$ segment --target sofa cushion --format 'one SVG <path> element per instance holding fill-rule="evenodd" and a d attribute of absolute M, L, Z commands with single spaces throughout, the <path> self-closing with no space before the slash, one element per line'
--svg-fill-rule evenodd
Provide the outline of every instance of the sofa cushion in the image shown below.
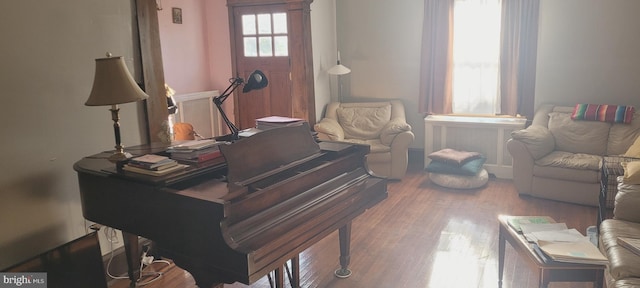
<path fill-rule="evenodd" d="M 554 179 L 570 182 L 576 183 L 599 184 L 600 175 L 600 171 L 588 170 L 583 170 L 566 168 L 556 167 L 542 166 L 534 165 L 533 170 L 534 179 L 541 179 L 545 178 Z"/>
<path fill-rule="evenodd" d="M 478 152 L 460 151 L 449 148 L 445 148 L 432 153 L 427 156 L 432 160 L 459 166 L 471 160 L 483 157 L 481 153 Z"/>
<path fill-rule="evenodd" d="M 582 170 L 591 170 L 596 171 L 600 170 L 602 157 L 595 155 L 579 153 L 573 153 L 562 151 L 554 151 L 542 158 L 535 161 L 535 164 L 539 166 L 546 166 Z"/>
<path fill-rule="evenodd" d="M 595 104 L 576 104 L 573 112 L 571 116 L 572 120 L 577 120 L 598 121 L 616 123 L 630 123 L 632 119 L 635 108 L 632 106 L 612 105 L 602 104 L 603 105 Z"/>
<path fill-rule="evenodd" d="M 622 220 L 612 219 L 607 219 L 600 224 L 600 241 L 601 245 L 600 249 L 609 260 L 608 271 L 611 276 L 615 279 L 619 279 L 633 277 L 640 277 L 640 257 L 617 243 L 617 237 L 624 237 L 637 238 L 640 233 L 640 223 L 631 222 Z"/>
<path fill-rule="evenodd" d="M 637 137 L 633 143 L 627 150 L 624 154 L 625 158 L 626 157 L 640 158 L 640 137 Z"/>
<path fill-rule="evenodd" d="M 635 288 L 640 287 L 640 278 L 629 278 L 625 279 L 617 280 L 613 286 L 608 286 L 606 287 L 613 288 Z"/>
<path fill-rule="evenodd" d="M 379 138 L 381 131 L 390 120 L 391 118 L 391 105 L 390 104 L 379 107 L 339 107 L 337 110 L 338 121 L 340 124 L 344 131 L 345 138 L 366 139 L 372 139 Z"/>
<path fill-rule="evenodd" d="M 573 121 L 569 113 L 550 112 L 549 115 L 549 121 L 548 128 L 554 137 L 556 150 L 578 153 L 592 154 L 597 155 L 605 155 L 607 148 L 607 144 L 611 123 L 590 121 Z"/>
<path fill-rule="evenodd" d="M 622 180 L 625 184 L 640 184 L 640 161 L 634 161 L 630 162 L 622 162 L 621 164 L 622 168 L 623 166 L 624 172 Z"/>
<path fill-rule="evenodd" d="M 640 115 L 637 111 L 634 115 L 631 124 L 613 124 L 610 129 L 609 134 L 607 148 L 607 155 L 620 155 L 625 153 L 634 142 L 640 135 Z"/>
<path fill-rule="evenodd" d="M 516 130 L 511 132 L 511 137 L 524 143 L 533 158 L 537 160 L 546 155 L 554 149 L 555 145 L 555 141 L 550 131 L 545 127 L 535 125 L 537 126 L 530 126 L 526 129 Z"/>
<path fill-rule="evenodd" d="M 586 154 L 577 154 L 560 151 L 555 151 L 536 161 L 534 166 L 533 175 L 536 177 L 549 178 L 576 182 L 593 183 L 599 183 L 600 177 L 599 167 L 601 158 L 598 156 Z"/>
<path fill-rule="evenodd" d="M 618 184 L 617 186 L 618 190 L 615 196 L 614 212 L 614 216 L 616 219 L 636 222 L 640 221 L 640 209 L 637 208 L 640 207 L 640 185 L 624 183 L 623 176 L 618 176 L 617 179 Z"/>

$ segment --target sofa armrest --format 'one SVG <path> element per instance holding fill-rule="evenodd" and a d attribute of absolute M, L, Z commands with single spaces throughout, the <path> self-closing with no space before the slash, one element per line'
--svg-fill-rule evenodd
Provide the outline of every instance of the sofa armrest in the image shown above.
<path fill-rule="evenodd" d="M 513 131 L 511 134 L 512 138 L 521 142 L 525 147 L 528 152 L 534 160 L 539 159 L 547 155 L 552 152 L 555 148 L 555 140 L 553 136 L 549 130 L 545 127 L 535 125 L 537 126 L 530 126 L 525 129 Z"/>
<path fill-rule="evenodd" d="M 383 128 L 381 131 L 380 136 L 381 143 L 388 146 L 392 146 L 392 142 L 395 142 L 395 138 L 400 134 L 406 132 L 410 132 L 411 136 L 413 133 L 411 132 L 412 128 L 406 121 L 405 119 L 399 117 L 390 120 Z M 410 144 L 414 137 L 410 137 L 412 138 L 409 144 Z"/>
<path fill-rule="evenodd" d="M 319 122 L 314 125 L 314 129 L 318 134 L 318 139 L 323 140 L 340 141 L 344 140 L 344 131 L 337 121 L 334 119 L 328 118 L 324 118 Z"/>
<path fill-rule="evenodd" d="M 534 160 L 527 148 L 524 142 L 512 138 L 507 141 L 507 148 L 512 157 L 513 181 L 516 188 L 519 194 L 532 194 L 532 188 Z"/>

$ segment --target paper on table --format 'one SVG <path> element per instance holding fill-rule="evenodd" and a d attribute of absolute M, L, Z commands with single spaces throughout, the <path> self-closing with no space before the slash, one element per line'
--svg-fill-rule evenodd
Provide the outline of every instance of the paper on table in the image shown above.
<path fill-rule="evenodd" d="M 538 239 L 531 232 L 564 230 L 568 229 L 565 223 L 541 223 L 539 224 L 521 224 L 521 228 L 524 236 L 529 242 L 536 243 Z"/>
<path fill-rule="evenodd" d="M 521 227 L 523 234 L 540 231 L 562 230 L 566 230 L 568 228 L 565 223 L 542 223 L 540 224 L 521 224 Z"/>
<path fill-rule="evenodd" d="M 585 240 L 586 241 L 568 242 L 552 242 L 540 241 L 539 244 L 540 249 L 550 256 L 553 260 L 563 262 L 580 263 L 589 264 L 606 265 L 608 261 L 606 257 L 599 251 L 597 247 L 590 242 Z"/>
<path fill-rule="evenodd" d="M 575 242 L 588 240 L 588 238 L 583 235 L 575 229 L 567 229 L 563 230 L 559 230 L 543 231 L 532 232 L 527 239 L 531 240 L 537 243 L 540 241 L 553 242 Z"/>

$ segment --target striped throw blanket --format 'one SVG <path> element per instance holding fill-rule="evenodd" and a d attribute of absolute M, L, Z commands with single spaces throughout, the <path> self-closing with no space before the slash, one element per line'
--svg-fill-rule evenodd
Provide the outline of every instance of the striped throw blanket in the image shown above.
<path fill-rule="evenodd" d="M 609 105 L 587 104 L 577 104 L 571 116 L 571 119 L 576 120 L 581 120 L 598 121 L 614 123 L 624 123 L 626 124 L 631 123 L 635 109 L 633 106 Z"/>

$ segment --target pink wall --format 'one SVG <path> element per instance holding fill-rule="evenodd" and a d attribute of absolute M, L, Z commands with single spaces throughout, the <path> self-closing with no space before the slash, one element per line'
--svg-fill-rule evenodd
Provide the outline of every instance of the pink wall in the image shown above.
<path fill-rule="evenodd" d="M 232 76 L 232 66 L 229 27 L 228 8 L 226 5 L 226 0 L 203 0 L 205 3 L 205 10 L 207 14 L 207 24 L 208 34 L 210 35 L 208 43 L 209 47 L 209 64 L 213 88 L 218 90 L 222 93 L 229 84 L 229 80 Z"/>
<path fill-rule="evenodd" d="M 228 12 L 225 0 L 161 0 L 163 10 L 158 11 L 160 34 L 162 49 L 165 80 L 178 94 L 182 94 L 210 90 L 224 90 L 228 84 L 228 80 L 231 76 L 231 67 L 228 20 Z M 182 24 L 176 24 L 172 22 L 172 7 L 182 8 Z"/>

